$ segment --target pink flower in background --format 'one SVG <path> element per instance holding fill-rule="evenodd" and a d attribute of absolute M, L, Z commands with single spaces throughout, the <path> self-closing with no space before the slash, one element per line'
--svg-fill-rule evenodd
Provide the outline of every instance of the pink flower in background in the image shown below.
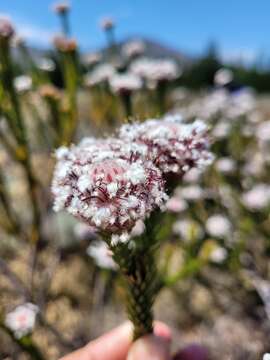
<path fill-rule="evenodd" d="M 31 303 L 25 303 L 25 304 L 17 306 L 13 311 L 7 314 L 5 320 L 5 324 L 14 334 L 16 338 L 20 338 L 27 335 L 32 332 L 33 329 L 35 325 L 36 317 L 37 313 L 39 312 L 39 308 L 35 305 Z"/>
<path fill-rule="evenodd" d="M 0 38 L 5 39 L 10 39 L 15 33 L 13 26 L 11 22 L 8 18 L 0 18 Z"/>
<path fill-rule="evenodd" d="M 166 209 L 169 211 L 177 213 L 186 210 L 187 206 L 187 205 L 186 201 L 177 196 L 173 196 L 167 201 L 166 205 Z"/>
<path fill-rule="evenodd" d="M 55 12 L 59 14 L 63 14 L 69 11 L 70 9 L 70 5 L 68 1 L 64 1 L 62 2 L 61 2 L 54 4 L 53 9 Z"/>

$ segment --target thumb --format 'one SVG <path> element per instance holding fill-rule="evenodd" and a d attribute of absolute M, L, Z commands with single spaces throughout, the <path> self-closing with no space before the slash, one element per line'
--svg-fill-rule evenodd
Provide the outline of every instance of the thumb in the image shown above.
<path fill-rule="evenodd" d="M 169 341 L 163 338 L 152 335 L 149 335 L 137 340 L 131 347 L 128 354 L 127 360 L 169 360 L 170 356 L 169 355 L 170 350 L 169 349 L 169 345 L 170 345 Z"/>

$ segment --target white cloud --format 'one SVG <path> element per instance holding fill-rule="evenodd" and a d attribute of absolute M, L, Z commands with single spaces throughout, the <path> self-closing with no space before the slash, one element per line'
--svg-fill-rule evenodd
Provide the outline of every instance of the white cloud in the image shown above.
<path fill-rule="evenodd" d="M 56 32 L 52 30 L 47 29 L 33 23 L 24 19 L 20 18 L 17 16 L 11 16 L 10 14 L 4 13 L 0 13 L 0 18 L 8 19 L 12 21 L 16 30 L 16 33 L 21 37 L 31 44 L 37 45 L 40 46 L 46 46 L 50 45 L 52 39 Z"/>
<path fill-rule="evenodd" d="M 21 23 L 17 23 L 16 25 L 16 29 L 19 35 L 31 43 L 39 45 L 46 46 L 50 44 L 52 39 L 55 34 L 55 32 L 40 27 L 33 24 Z"/>

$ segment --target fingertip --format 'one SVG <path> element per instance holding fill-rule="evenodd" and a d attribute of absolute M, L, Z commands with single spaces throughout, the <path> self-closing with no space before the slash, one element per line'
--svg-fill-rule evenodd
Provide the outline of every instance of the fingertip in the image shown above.
<path fill-rule="evenodd" d="M 172 339 L 172 334 L 171 330 L 165 323 L 158 321 L 157 320 L 154 324 L 154 333 L 157 337 L 161 337 L 162 338 L 168 342 L 170 343 Z"/>

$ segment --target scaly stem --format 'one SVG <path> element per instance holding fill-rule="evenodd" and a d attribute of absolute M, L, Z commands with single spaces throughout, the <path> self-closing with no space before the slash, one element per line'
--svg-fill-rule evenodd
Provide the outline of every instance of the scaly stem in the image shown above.
<path fill-rule="evenodd" d="M 142 336 L 153 333 L 153 313 L 152 308 L 158 286 L 156 268 L 153 255 L 153 251 L 149 249 L 143 249 L 145 251 L 128 249 L 127 244 L 119 244 L 112 248 L 114 258 L 118 265 L 123 276 L 126 293 L 126 306 L 127 314 L 133 325 L 133 339 L 135 340 Z"/>

